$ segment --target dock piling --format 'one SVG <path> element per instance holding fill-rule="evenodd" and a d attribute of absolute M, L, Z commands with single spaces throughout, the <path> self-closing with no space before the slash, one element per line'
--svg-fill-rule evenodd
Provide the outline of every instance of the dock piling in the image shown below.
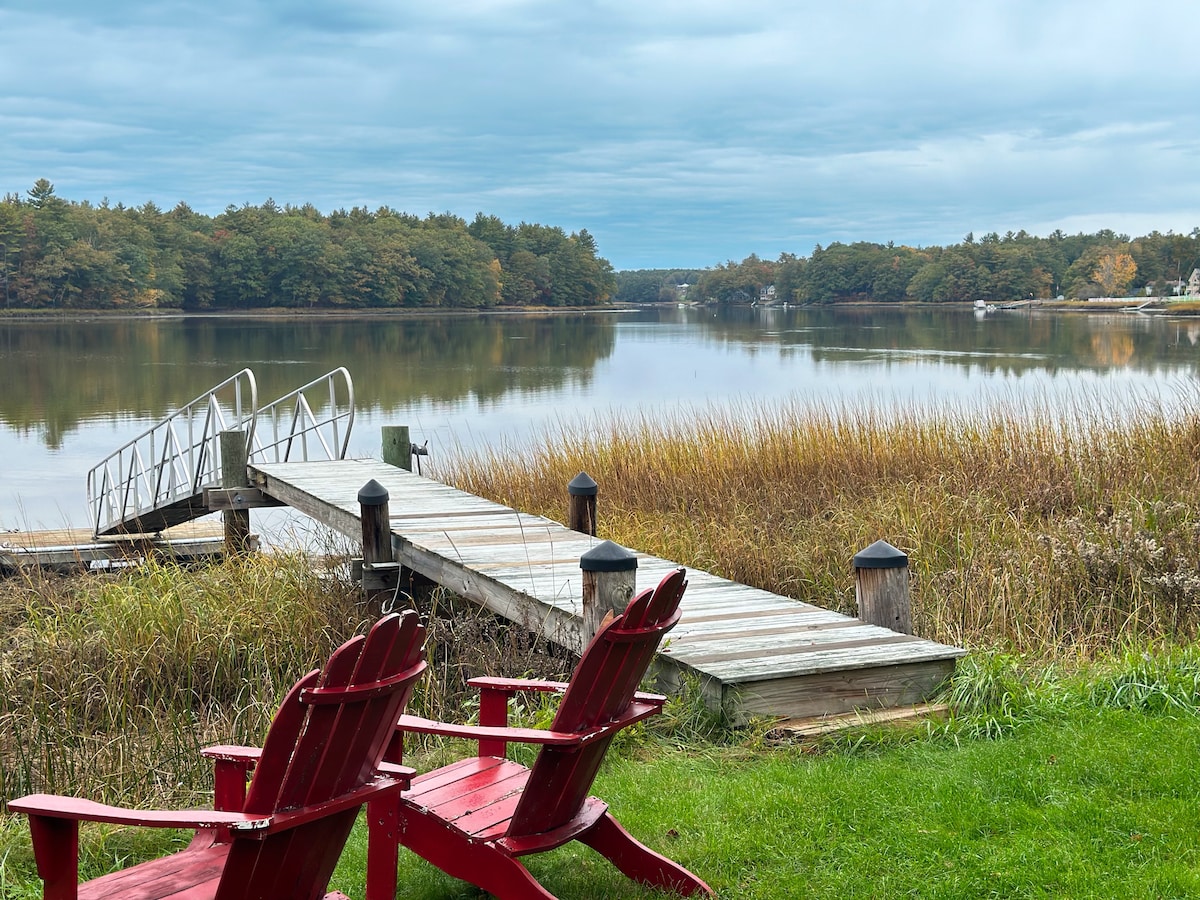
<path fill-rule="evenodd" d="M 221 458 L 221 487 L 226 488 L 239 488 L 248 486 L 247 468 L 248 456 L 246 432 L 239 430 L 230 430 L 219 433 L 219 443 Z M 240 556 L 251 551 L 250 524 L 250 513 L 248 509 L 226 509 L 222 515 L 224 524 L 226 551 L 227 556 Z"/>
<path fill-rule="evenodd" d="M 860 621 L 906 634 L 913 634 L 912 624 L 908 560 L 906 554 L 880 539 L 854 556 L 856 593 Z"/>
<path fill-rule="evenodd" d="M 634 553 L 610 541 L 605 541 L 580 556 L 580 567 L 582 571 L 582 646 L 586 645 L 600 628 L 607 614 L 620 615 L 635 594 L 637 558 Z"/>
<path fill-rule="evenodd" d="M 412 445 L 409 426 L 382 426 L 382 458 L 384 462 L 411 472 L 413 468 L 412 459 Z"/>
<path fill-rule="evenodd" d="M 597 533 L 597 501 L 598 485 L 586 472 L 581 471 L 568 485 L 568 528 L 594 537 Z"/>
<path fill-rule="evenodd" d="M 399 564 L 395 562 L 391 541 L 391 529 L 388 490 L 375 479 L 371 479 L 358 491 L 362 529 L 362 586 L 367 603 L 380 607 L 396 592 L 399 576 Z"/>

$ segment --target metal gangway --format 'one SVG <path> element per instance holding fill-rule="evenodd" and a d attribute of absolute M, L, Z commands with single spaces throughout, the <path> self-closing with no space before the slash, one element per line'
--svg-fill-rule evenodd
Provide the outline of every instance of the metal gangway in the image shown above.
<path fill-rule="evenodd" d="M 87 496 L 94 537 L 121 534 L 152 534 L 210 513 L 204 498 L 205 489 L 222 484 L 221 433 L 235 431 L 244 433 L 247 461 L 266 463 L 344 460 L 354 420 L 354 390 L 349 371 L 342 366 L 260 408 L 256 377 L 248 367 L 188 403 L 157 424 L 126 443 L 88 473 Z"/>

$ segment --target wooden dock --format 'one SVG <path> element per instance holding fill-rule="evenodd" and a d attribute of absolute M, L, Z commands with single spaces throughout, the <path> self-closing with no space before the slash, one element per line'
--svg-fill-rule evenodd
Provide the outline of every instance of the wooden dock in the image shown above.
<path fill-rule="evenodd" d="M 182 561 L 195 561 L 220 557 L 225 549 L 223 529 L 219 522 L 195 522 L 181 525 L 153 535 L 130 535 L 96 541 L 87 529 L 68 529 L 0 532 L 0 573 L 5 574 L 31 567 L 37 567 L 58 571 L 72 571 L 113 567 L 142 561 L 150 555 Z"/>
<path fill-rule="evenodd" d="M 696 678 L 709 705 L 738 715 L 753 714 L 789 718 L 836 715 L 859 709 L 894 707 L 925 702 L 952 670 L 964 650 L 860 622 L 856 619 L 689 568 L 682 618 L 661 652 L 666 679 Z M 395 561 L 449 589 L 570 649 L 581 650 L 582 579 L 578 559 L 600 541 L 545 518 L 526 514 L 376 460 L 344 460 L 328 462 L 253 464 L 248 467 L 253 483 L 269 496 L 358 541 L 362 536 L 358 490 L 373 478 L 387 489 Z M 638 552 L 638 587 L 652 586 L 679 564 Z"/>

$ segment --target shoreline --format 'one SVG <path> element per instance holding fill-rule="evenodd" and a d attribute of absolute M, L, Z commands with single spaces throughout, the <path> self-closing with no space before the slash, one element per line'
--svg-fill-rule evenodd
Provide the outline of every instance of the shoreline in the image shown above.
<path fill-rule="evenodd" d="M 629 305 L 589 307 L 537 307 L 477 309 L 471 308 L 401 309 L 378 310 L 374 309 L 341 310 L 337 309 L 315 309 L 311 310 L 268 308 L 253 310 L 167 310 L 149 309 L 139 310 L 117 309 L 52 309 L 0 310 L 0 321 L 61 320 L 102 319 L 108 320 L 127 319 L 164 319 L 211 318 L 274 320 L 297 319 L 349 319 L 353 320 L 509 316 L 603 313 L 609 314 L 636 311 L 637 307 Z"/>
<path fill-rule="evenodd" d="M 265 308 L 252 310 L 108 309 L 0 309 L 0 321 L 56 321 L 85 320 L 218 318 L 257 320 L 298 320 L 307 319 L 368 321 L 373 320 L 460 317 L 519 317 L 631 313 L 642 309 L 679 306 L 675 302 L 674 303 L 614 304 L 582 307 L 458 308 L 328 309 Z M 1185 299 L 1161 298 L 1140 299 L 1131 297 L 1100 300 L 1052 301 L 1046 300 L 988 304 L 987 313 L 1012 312 L 1066 312 L 1097 313 L 1136 312 L 1148 315 L 1189 317 L 1200 316 L 1200 298 Z M 972 302 L 931 303 L 919 301 L 890 302 L 862 300 L 832 303 L 815 303 L 795 305 L 771 304 L 729 304 L 744 308 L 813 310 L 856 309 L 942 310 L 952 312 L 977 312 Z M 689 304 L 687 308 L 713 308 L 722 304 Z"/>

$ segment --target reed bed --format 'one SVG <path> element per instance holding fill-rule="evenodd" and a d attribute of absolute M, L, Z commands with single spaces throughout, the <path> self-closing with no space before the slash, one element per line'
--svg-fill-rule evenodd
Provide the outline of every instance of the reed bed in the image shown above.
<path fill-rule="evenodd" d="M 1119 405 L 1096 392 L 1079 394 L 1065 409 L 1047 402 L 996 401 L 983 407 L 950 404 L 905 408 L 886 403 L 756 405 L 560 422 L 525 451 L 510 447 L 459 453 L 439 467 L 438 476 L 466 490 L 562 521 L 566 514 L 566 483 L 582 470 L 598 481 L 600 537 L 847 614 L 855 612 L 851 558 L 879 538 L 910 554 L 915 630 L 925 637 L 974 649 L 1000 649 L 1036 662 L 1083 663 L 1138 643 L 1192 641 L 1200 624 L 1200 422 L 1198 397 L 1181 396 L 1169 404 L 1148 397 Z"/>
<path fill-rule="evenodd" d="M 565 485 L 582 469 L 600 482 L 600 534 L 620 543 L 826 607 L 854 613 L 851 556 L 877 539 L 886 539 L 911 555 L 915 629 L 929 638 L 1020 658 L 1022 668 L 1067 669 L 1136 648 L 1186 646 L 1200 625 L 1200 419 L 1146 401 L 1119 410 L 1092 396 L 1061 412 L 1044 405 L 900 409 L 886 405 L 761 406 L 607 418 L 561 424 L 527 453 L 504 447 L 441 461 L 438 475 L 470 491 L 561 520 L 566 517 Z M 160 563 L 120 573 L 67 578 L 35 574 L 0 582 L 0 620 L 6 633 L 0 660 L 0 797 L 47 789 L 119 802 L 206 803 L 212 773 L 196 751 L 210 742 L 259 742 L 284 690 L 371 619 L 344 562 L 327 568 L 302 555 L 274 555 L 192 571 Z M 556 676 L 570 671 L 574 659 L 438 590 L 420 602 L 430 630 L 430 669 L 410 707 L 419 714 L 463 718 L 473 711 L 464 679 L 480 674 Z M 715 727 L 685 703 L 672 711 L 679 728 L 700 735 Z M 1178 408 L 1200 409 L 1185 397 Z"/>
<path fill-rule="evenodd" d="M 112 575 L 56 576 L 36 573 L 0 581 L 0 618 L 6 634 L 0 661 L 0 797 L 6 799 L 35 791 L 77 794 L 109 802 L 208 805 L 212 783 L 211 763 L 197 755 L 202 747 L 216 743 L 260 743 L 284 693 L 304 673 L 323 664 L 336 645 L 367 628 L 378 611 L 367 608 L 344 560 L 323 566 L 306 556 L 281 554 L 193 569 L 158 563 Z M 569 671 L 573 661 L 477 609 L 437 591 L 421 601 L 428 630 L 429 675 L 419 683 L 409 709 L 424 714 L 467 714 L 475 694 L 464 686 L 467 677 Z"/>
<path fill-rule="evenodd" d="M 317 588 L 315 574 L 297 560 L 280 558 L 267 565 L 232 562 L 209 569 L 186 570 L 156 563 L 121 575 L 67 577 L 33 574 L 0 583 L 0 612 L 7 631 L 0 668 L 0 789 L 6 798 L 31 790 L 80 792 L 110 800 L 179 796 L 211 780 L 210 765 L 195 754 L 206 743 L 260 740 L 278 699 L 300 674 L 314 667 L 362 623 L 348 592 Z"/>

